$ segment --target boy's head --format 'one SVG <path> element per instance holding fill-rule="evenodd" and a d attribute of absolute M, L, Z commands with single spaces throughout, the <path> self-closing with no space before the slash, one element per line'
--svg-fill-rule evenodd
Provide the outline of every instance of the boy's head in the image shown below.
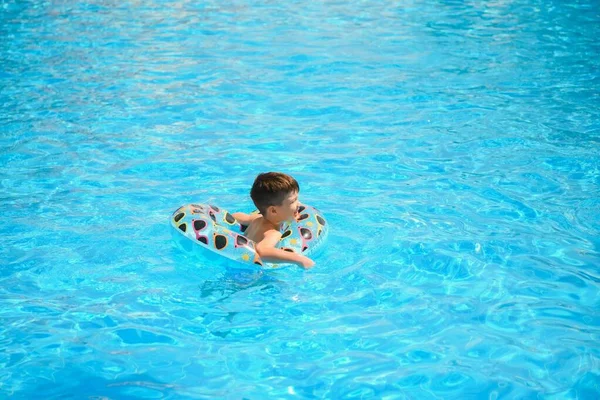
<path fill-rule="evenodd" d="M 286 174 L 275 172 L 260 173 L 256 178 L 252 187 L 250 194 L 255 205 L 263 217 L 276 220 L 278 222 L 293 218 L 298 206 L 298 198 L 299 186 L 297 181 L 292 177 Z"/>

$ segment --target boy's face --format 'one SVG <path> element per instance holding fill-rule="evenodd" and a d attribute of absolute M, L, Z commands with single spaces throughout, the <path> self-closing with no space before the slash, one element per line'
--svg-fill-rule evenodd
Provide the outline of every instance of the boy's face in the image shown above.
<path fill-rule="evenodd" d="M 298 192 L 292 192 L 285 197 L 282 203 L 278 206 L 274 206 L 279 220 L 283 221 L 292 219 L 296 217 L 299 206 L 298 196 Z"/>

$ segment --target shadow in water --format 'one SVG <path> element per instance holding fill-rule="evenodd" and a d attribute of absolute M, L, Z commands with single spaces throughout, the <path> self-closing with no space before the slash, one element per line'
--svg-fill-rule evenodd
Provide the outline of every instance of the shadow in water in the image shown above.
<path fill-rule="evenodd" d="M 266 294 L 272 294 L 280 291 L 280 286 L 284 282 L 276 278 L 276 273 L 253 266 L 246 266 L 196 245 L 172 229 L 173 237 L 173 256 L 177 261 L 177 269 L 179 274 L 199 282 L 200 294 L 201 298 L 217 301 L 224 301 L 236 293 L 244 291 L 258 292 Z"/>
<path fill-rule="evenodd" d="M 257 273 L 253 273 L 243 270 L 235 270 L 227 269 L 216 279 L 206 280 L 200 284 L 201 298 L 211 298 L 220 301 L 224 300 L 239 292 L 246 291 L 259 292 L 260 294 L 269 295 L 280 291 L 280 284 L 284 282 L 277 279 L 270 274 L 261 272 Z"/>

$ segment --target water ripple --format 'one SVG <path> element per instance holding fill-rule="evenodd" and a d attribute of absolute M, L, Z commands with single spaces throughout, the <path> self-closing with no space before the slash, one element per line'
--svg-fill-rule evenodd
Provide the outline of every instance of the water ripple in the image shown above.
<path fill-rule="evenodd" d="M 600 196 L 598 13 L 591 2 L 494 1 L 483 4 L 458 2 L 360 3 L 329 1 L 319 3 L 238 1 L 232 3 L 90 0 L 73 3 L 4 0 L 0 6 L 0 165 L 0 238 L 0 397 L 29 398 L 45 392 L 46 397 L 159 398 L 383 398 L 597 398 L 600 316 L 598 309 L 600 233 L 598 200 Z M 231 209 L 249 210 L 248 189 L 257 171 L 284 170 L 299 178 L 303 199 L 325 211 L 332 231 L 315 270 L 239 271 L 209 259 L 181 253 L 173 246 L 166 218 L 179 204 L 207 200 Z"/>

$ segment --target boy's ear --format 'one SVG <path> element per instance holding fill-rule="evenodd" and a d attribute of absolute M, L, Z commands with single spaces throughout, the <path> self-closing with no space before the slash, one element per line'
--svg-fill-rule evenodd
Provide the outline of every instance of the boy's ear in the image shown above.
<path fill-rule="evenodd" d="M 275 206 L 270 206 L 267 208 L 267 212 L 273 214 L 277 214 L 277 210 Z"/>

